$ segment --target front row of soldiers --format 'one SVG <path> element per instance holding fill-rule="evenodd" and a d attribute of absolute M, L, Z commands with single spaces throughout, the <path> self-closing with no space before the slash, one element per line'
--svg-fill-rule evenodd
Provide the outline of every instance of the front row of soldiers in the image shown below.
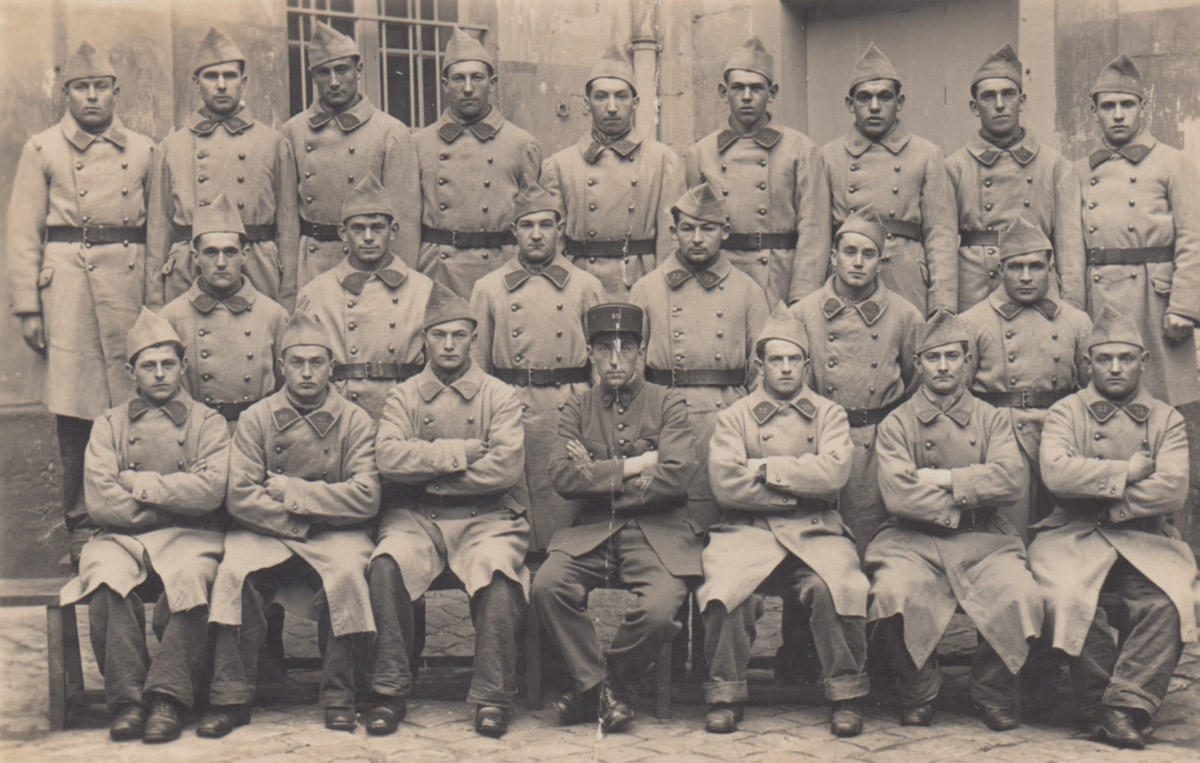
<path fill-rule="evenodd" d="M 1061 302 L 1050 276 L 1054 250 L 1041 229 L 1019 220 L 1000 235 L 1002 287 L 964 316 L 929 322 L 878 279 L 889 241 L 885 224 L 869 213 L 850 216 L 835 235 L 827 283 L 791 308 L 766 316 L 761 288 L 720 251 L 729 229 L 724 201 L 706 183 L 685 193 L 671 209 L 676 252 L 632 288 L 633 303 L 604 303 L 600 282 L 557 253 L 565 223 L 560 198 L 533 184 L 515 199 L 516 258 L 477 284 L 471 305 L 391 254 L 397 216 L 377 179 L 368 175 L 342 206 L 344 259 L 299 295 L 300 309 L 290 318 L 241 274 L 250 243 L 235 207 L 221 195 L 192 221 L 199 279 L 157 316 L 145 310 L 126 338 L 127 369 L 137 396 L 98 419 L 86 451 L 85 505 L 101 530 L 83 547 L 79 576 L 63 590 L 65 603 L 90 597 L 91 638 L 106 684 L 114 739 L 174 740 L 209 676 L 208 708 L 197 733 L 217 738 L 248 722 L 272 601 L 317 620 L 323 661 L 320 696 L 329 729 L 356 728 L 356 646 L 369 646 L 364 724 L 370 734 L 392 734 L 405 715 L 419 641 L 417 607 L 434 579 L 449 569 L 467 588 L 476 635 L 471 702 L 479 734 L 504 735 L 516 702 L 516 646 L 528 602 L 562 654 L 572 685 L 555 704 L 560 723 L 595 722 L 615 732 L 634 719 L 627 692 L 681 627 L 674 616 L 694 588 L 706 628 L 708 731 L 733 732 L 742 716 L 761 583 L 778 580 L 807 621 L 837 735 L 860 733 L 870 624 L 899 683 L 903 724 L 930 724 L 941 682 L 935 646 L 959 606 L 980 631 L 969 692 L 991 729 L 1014 728 L 1013 681 L 1031 654 L 1066 653 L 1092 735 L 1119 746 L 1140 747 L 1183 647 L 1196 639 L 1195 560 L 1165 518 L 1184 507 L 1189 465 L 1183 418 L 1140 386 L 1147 345 L 1133 322 L 1110 310 L 1093 327 L 1082 312 Z M 585 613 L 589 591 L 614 581 L 637 596 L 606 654 Z M 1119 647 L 1097 602 L 1103 585 L 1120 596 L 1127 614 Z M 159 648 L 152 661 L 146 649 L 144 599 L 156 595 Z M 524 559 L 539 525 L 550 553 L 533 581 Z M 1031 517 L 1039 533 L 1027 549 L 1021 535 Z"/>

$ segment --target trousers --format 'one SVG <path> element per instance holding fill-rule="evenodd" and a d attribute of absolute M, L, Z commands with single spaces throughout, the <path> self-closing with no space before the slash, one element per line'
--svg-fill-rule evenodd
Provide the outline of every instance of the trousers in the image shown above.
<path fill-rule="evenodd" d="M 86 510 L 83 491 L 84 457 L 93 424 L 91 420 L 77 418 L 68 416 L 56 415 L 55 422 L 59 453 L 63 467 L 62 476 L 62 502 L 65 522 L 68 533 L 95 527 Z"/>
<path fill-rule="evenodd" d="M 900 683 L 902 706 L 907 709 L 934 701 L 938 695 L 943 682 L 943 676 L 938 665 L 936 651 L 920 667 L 914 664 L 904 641 L 902 616 L 898 615 L 878 621 L 877 627 L 882 637 L 885 648 L 891 660 L 891 668 Z M 1012 707 L 1015 678 L 991 645 L 981 635 L 971 663 L 968 685 L 968 694 L 973 701 L 984 708 L 1005 709 Z"/>

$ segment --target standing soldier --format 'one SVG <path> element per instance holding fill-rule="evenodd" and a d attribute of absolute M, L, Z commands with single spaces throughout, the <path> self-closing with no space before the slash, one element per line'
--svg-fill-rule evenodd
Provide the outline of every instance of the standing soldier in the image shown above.
<path fill-rule="evenodd" d="M 514 198 L 520 187 L 538 181 L 543 154 L 534 137 L 508 120 L 490 100 L 498 82 L 492 57 L 479 42 L 456 27 L 443 56 L 441 87 L 450 104 L 438 120 L 414 133 L 419 167 L 421 216 L 420 245 L 414 267 L 467 300 L 477 279 L 500 266 L 515 253 L 515 242 L 510 228 Z"/>
<path fill-rule="evenodd" d="M 905 100 L 899 77 L 889 59 L 872 44 L 855 65 L 845 103 L 856 122 L 847 135 L 825 144 L 821 149 L 827 185 L 830 189 L 833 227 L 840 226 L 851 213 L 871 207 L 883 221 L 888 236 L 881 277 L 891 290 L 913 303 L 927 319 L 940 311 L 952 313 L 957 310 L 957 267 L 955 201 L 942 150 L 929 141 L 911 134 L 899 118 Z M 794 280 L 790 299 L 794 301 L 806 295 L 805 285 Z M 804 276 L 804 268 L 795 273 Z"/>
<path fill-rule="evenodd" d="M 708 183 L 688 190 L 671 208 L 677 250 L 634 286 L 629 298 L 643 309 L 648 323 L 646 379 L 652 383 L 679 389 L 687 402 L 690 423 L 696 438 L 698 464 L 706 464 L 717 415 L 743 396 L 755 378 L 750 361 L 755 341 L 769 314 L 765 293 L 752 277 L 732 265 L 720 248 L 730 229 L 726 204 Z M 699 469 L 689 491 L 690 513 L 699 528 L 706 529 L 720 514 L 712 493 L 707 469 Z"/>
<path fill-rule="evenodd" d="M 837 509 L 837 495 L 851 475 L 853 443 L 843 407 L 810 391 L 805 384 L 808 338 L 802 325 L 784 311 L 770 319 L 756 342 L 756 364 L 762 372 L 762 387 L 719 414 L 708 462 L 714 493 L 725 512 L 721 523 L 712 529 L 702 557 L 705 579 L 697 593 L 707 632 L 706 654 L 710 675 L 704 694 L 710 706 L 705 728 L 714 734 L 735 732 L 747 695 L 746 674 L 755 633 L 756 588 L 771 575 L 779 576 L 792 592 L 791 600 L 807 609 L 823 674 L 826 697 L 834 706 L 830 730 L 837 736 L 855 736 L 863 730 L 859 699 L 867 694 L 870 686 L 865 672 L 867 595 L 869 587 L 851 536 Z"/>
<path fill-rule="evenodd" d="M 573 526 L 558 530 L 534 583 L 531 600 L 541 623 L 562 653 L 573 686 L 554 703 L 559 726 L 599 721 L 606 732 L 615 732 L 634 718 L 625 690 L 643 675 L 664 644 L 681 630 L 675 615 L 687 597 L 689 579 L 700 575 L 704 532 L 689 519 L 686 505 L 688 488 L 699 465 L 685 402 L 677 392 L 643 380 L 645 321 L 641 308 L 625 303 L 609 303 L 589 309 L 585 321 L 590 360 L 601 382 L 569 401 L 562 412 L 549 471 L 556 490 L 565 497 L 582 501 L 582 509 Z M 586 609 L 589 591 L 615 580 L 635 594 L 635 604 L 627 611 L 605 656 Z"/>
<path fill-rule="evenodd" d="M 468 595 L 475 636 L 473 675 L 467 701 L 476 705 L 474 729 L 483 736 L 502 737 L 515 706 L 517 645 L 523 624 L 530 577 L 524 562 L 531 527 L 513 493 L 523 476 L 524 446 L 521 404 L 511 387 L 485 373 L 471 358 L 477 323 L 467 302 L 438 283 L 429 301 L 422 324 L 428 362 L 422 373 L 391 389 L 379 428 L 377 458 L 382 477 L 408 488 L 401 503 L 387 508 L 381 519 L 378 543 L 367 571 L 379 642 L 372 680 L 374 709 L 365 717 L 368 733 L 391 734 L 403 717 L 412 682 L 410 658 L 414 635 L 414 602 L 447 567 L 462 583 Z"/>
<path fill-rule="evenodd" d="M 159 315 L 170 323 L 180 337 L 185 337 L 186 365 L 183 385 L 195 399 L 216 410 L 228 421 L 232 432 L 241 413 L 260 399 L 274 393 L 277 388 L 275 372 L 279 343 L 288 315 L 284 308 L 257 290 L 242 271 L 253 248 L 247 238 L 238 210 L 223 192 L 212 204 L 197 209 L 192 226 L 191 256 L 198 265 L 199 274 L 188 290 L 163 308 Z"/>
<path fill-rule="evenodd" d="M 515 200 L 513 230 L 518 246 L 517 256 L 477 282 L 471 299 L 473 312 L 479 321 L 478 340 L 473 347 L 474 358 L 483 371 L 515 387 L 524 412 L 522 417 L 525 434 L 525 472 L 522 492 L 530 511 L 534 549 L 545 550 L 557 528 L 571 526 L 576 510 L 574 503 L 561 497 L 553 488 L 547 468 L 552 455 L 559 414 L 572 396 L 585 392 L 591 377 L 582 320 L 590 308 L 605 301 L 603 287 L 596 277 L 575 267 L 558 253 L 558 241 L 565 228 L 561 198 L 536 185 L 523 188 Z"/>
<path fill-rule="evenodd" d="M 229 434 L 221 417 L 193 400 L 182 387 L 181 376 L 187 365 L 180 339 L 167 323 L 145 308 L 127 336 L 128 368 L 138 396 L 98 417 L 88 444 L 84 488 L 89 515 L 103 529 L 83 547 L 79 576 L 63 587 L 61 603 L 70 604 L 87 597 L 91 639 L 97 662 L 104 677 L 107 703 L 111 714 L 110 735 L 115 741 L 140 738 L 149 743 L 178 739 L 186 714 L 198 698 L 195 682 L 208 652 L 208 596 L 222 554 L 224 535 L 217 530 L 214 513 L 224 500 L 229 454 Z M 155 612 L 168 611 L 154 659 L 147 655 L 143 596 L 163 591 Z"/>
<path fill-rule="evenodd" d="M 902 725 L 930 725 L 943 678 L 936 661 L 936 646 L 959 605 L 979 630 L 979 643 L 970 669 L 969 694 L 989 728 L 999 731 L 1017 728 L 1020 718 L 1012 709 L 1014 679 L 1029 654 L 1028 640 L 1040 634 L 1043 610 L 1040 594 L 1027 566 L 1025 545 L 996 507 L 1020 498 L 1026 488 L 1025 466 L 1007 417 L 972 395 L 963 385 L 969 336 L 958 318 L 920 327 L 915 349 L 923 386 L 881 423 L 878 435 L 878 478 L 885 505 L 892 517 L 871 542 L 866 553 L 866 570 L 871 579 L 869 621 L 879 622 L 895 674 L 900 678 Z"/>
<path fill-rule="evenodd" d="M 592 130 L 577 143 L 549 157 L 542 169 L 544 187 L 562 196 L 566 208 L 567 228 L 563 253 L 579 267 L 599 277 L 611 300 L 626 301 L 633 284 L 673 251 L 669 204 L 685 191 L 682 163 L 670 148 L 633 128 L 633 117 L 639 101 L 631 65 L 614 44 L 592 69 L 585 84 L 585 103 L 592 117 Z"/>
<path fill-rule="evenodd" d="M 416 375 L 422 368 L 424 347 L 420 326 L 433 285 L 429 278 L 413 270 L 394 254 L 399 230 L 398 217 L 387 192 L 373 173 L 368 173 L 345 199 L 338 230 L 349 251 L 338 264 L 303 287 L 296 308 L 315 315 L 331 330 L 335 365 L 331 379 L 341 394 L 365 409 L 376 422 L 382 416 L 387 394 L 396 383 Z"/>
<path fill-rule="evenodd" d="M 1066 158 L 1028 133 L 1020 122 L 1026 99 L 1023 89 L 1022 66 L 1011 46 L 1007 44 L 984 61 L 972 76 L 970 109 L 981 121 L 980 133 L 946 160 L 956 194 L 960 242 L 958 265 L 958 311 L 963 312 L 982 301 L 1001 284 L 999 235 L 1020 216 L 1040 229 L 1052 240 L 1056 279 L 1061 297 L 1077 308 L 1085 307 L 1083 235 L 1077 212 L 1080 201 L 1077 181 Z"/>
<path fill-rule="evenodd" d="M 93 530 L 83 502 L 84 453 L 94 418 L 134 396 L 134 387 L 125 369 L 125 337 L 135 322 L 143 300 L 146 188 L 154 152 L 149 138 L 129 131 L 113 111 L 119 88 L 109 57 L 85 41 L 63 68 L 61 80 L 69 111 L 58 124 L 32 137 L 23 148 L 14 180 L 7 218 L 7 252 L 12 312 L 19 318 L 24 341 L 47 361 L 44 402 L 56 419 L 59 452 L 63 467 L 63 506 L 73 563 Z"/>
<path fill-rule="evenodd" d="M 379 479 L 375 461 L 375 424 L 362 409 L 341 397 L 329 384 L 333 345 L 320 321 L 300 311 L 291 317 L 282 338 L 280 364 L 286 387 L 249 408 L 239 419 L 230 459 L 227 509 L 239 526 L 225 535 L 225 553 L 212 588 L 210 621 L 215 627 L 215 662 L 209 709 L 196 731 L 201 737 L 218 738 L 249 722 L 257 678 L 258 660 L 267 625 L 263 608 L 282 587 L 297 583 L 312 587 L 323 656 L 319 702 L 325 707 L 325 727 L 352 732 L 356 723 L 352 635 L 375 632 L 365 571 L 373 546 L 368 529 L 379 508 Z"/>
<path fill-rule="evenodd" d="M 307 50 L 307 63 L 318 92 L 318 99 L 282 126 L 296 156 L 300 234 L 297 271 L 297 290 L 339 262 L 349 249 L 339 236 L 339 217 L 345 196 L 370 173 L 374 173 L 388 190 L 391 206 L 403 216 L 396 219 L 398 250 L 411 266 L 419 240 L 420 195 L 417 186 L 417 163 L 412 137 L 407 125 L 376 108 L 359 90 L 364 65 L 354 41 L 318 20 Z"/>
<path fill-rule="evenodd" d="M 1046 482 L 1058 502 L 1053 514 L 1035 527 L 1040 531 L 1029 549 L 1030 565 L 1045 597 L 1047 628 L 1053 647 L 1073 657 L 1070 673 L 1092 737 L 1119 747 L 1140 749 L 1146 744 L 1142 732 L 1151 723 L 1166 694 L 1184 644 L 1197 641 L 1196 610 L 1200 603 L 1193 585 L 1197 573 L 1195 556 L 1165 519 L 1184 508 L 1188 487 L 1189 452 L 1183 419 L 1172 407 L 1154 398 L 1140 382 L 1147 359 L 1144 340 L 1133 321 L 1106 308 L 1086 342 L 1093 383 L 1052 407 L 1045 424 L 1040 451 Z M 1126 612 L 1120 648 L 1113 640 L 1104 610 L 1096 606 L 1102 587 L 1117 594 Z"/>
<path fill-rule="evenodd" d="M 193 84 L 202 97 L 203 107 L 189 117 L 186 127 L 170 133 L 159 147 L 151 180 L 148 232 L 147 304 L 156 309 L 187 291 L 197 274 L 197 263 L 192 259 L 193 217 L 223 193 L 234 202 L 243 220 L 248 249 L 242 272 L 260 293 L 290 308 L 295 299 L 298 234 L 295 162 L 291 145 L 278 130 L 255 120 L 240 99 L 247 80 L 245 55 L 225 32 L 211 27 L 194 57 Z"/>
<path fill-rule="evenodd" d="M 1043 230 L 1019 216 L 999 237 L 998 266 L 1002 285 L 961 316 L 970 338 L 971 361 L 966 372 L 967 388 L 978 398 L 1007 413 L 1030 472 L 1030 490 L 1025 500 L 1012 504 L 1007 517 L 1024 539 L 1030 524 L 1046 516 L 1050 511 L 1038 459 L 1041 432 L 1048 408 L 1085 385 L 1088 377 L 1085 342 L 1092 323 L 1084 312 L 1058 299 L 1051 289 L 1051 272 L 1056 253 Z"/>
<path fill-rule="evenodd" d="M 819 288 L 827 271 L 823 253 L 829 248 L 830 226 L 829 189 L 815 142 L 795 129 L 773 123 L 768 107 L 780 91 L 775 79 L 774 60 L 756 35 L 739 48 L 726 64 L 717 91 L 730 108 L 728 127 L 712 132 L 692 147 L 685 157 L 688 187 L 708 181 L 723 193 L 730 214 L 732 231 L 721 247 L 731 262 L 752 277 L 766 293 L 771 310 L 781 301 L 793 301 Z M 794 296 L 789 293 L 793 284 L 798 288 Z"/>

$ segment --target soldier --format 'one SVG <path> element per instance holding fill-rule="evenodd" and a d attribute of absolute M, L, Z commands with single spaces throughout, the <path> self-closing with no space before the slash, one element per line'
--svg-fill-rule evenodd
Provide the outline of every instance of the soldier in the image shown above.
<path fill-rule="evenodd" d="M 470 359 L 478 325 L 467 302 L 440 284 L 435 286 L 422 323 L 429 362 L 420 375 L 392 388 L 379 429 L 377 459 L 383 478 L 408 487 L 401 504 L 388 507 L 381 519 L 378 542 L 367 572 L 379 638 L 378 654 L 371 680 L 374 708 L 365 716 L 368 733 L 391 734 L 403 716 L 412 681 L 409 650 L 414 638 L 414 602 L 447 567 L 463 584 L 470 600 L 475 639 L 473 674 L 467 701 L 476 705 L 474 729 L 483 736 L 502 737 L 515 706 L 517 642 L 522 631 L 530 576 L 524 563 L 530 530 L 524 507 L 514 499 L 514 488 L 523 477 L 524 445 L 520 403 L 513 389 L 486 373 Z"/>
<path fill-rule="evenodd" d="M 467 300 L 477 279 L 498 268 L 515 253 L 515 240 L 508 226 L 512 218 L 513 198 L 520 187 L 537 181 L 543 156 L 534 136 L 507 120 L 490 99 L 498 84 L 493 59 L 479 42 L 456 27 L 443 56 L 441 88 L 450 105 L 436 122 L 414 133 L 420 176 L 421 243 L 415 261 L 409 263 Z"/>
<path fill-rule="evenodd" d="M 781 301 L 792 301 L 820 287 L 826 272 L 826 261 L 818 254 L 829 249 L 830 225 L 829 192 L 816 143 L 795 129 L 774 123 L 768 108 L 780 90 L 774 74 L 774 60 L 756 35 L 739 48 L 726 64 L 717 91 L 730 108 L 729 126 L 712 132 L 692 147 L 685 157 L 688 187 L 708 181 L 722 190 L 730 215 L 732 231 L 721 247 L 731 262 L 752 277 L 766 293 L 771 310 Z M 794 282 L 798 290 L 794 297 L 789 293 Z"/>
<path fill-rule="evenodd" d="M 924 382 L 914 395 L 886 418 L 878 431 L 878 480 L 890 521 L 874 538 L 866 551 L 866 570 L 872 581 L 868 619 L 879 624 L 901 686 L 902 725 L 931 725 L 942 676 L 936 661 L 936 646 L 958 605 L 979 630 L 979 642 L 971 668 L 968 692 L 989 728 L 999 731 L 1017 728 L 1020 718 L 1012 709 L 1013 681 L 1029 653 L 1028 640 L 1041 632 L 1043 602 L 1026 564 L 1026 548 L 1011 525 L 996 508 L 1019 498 L 1027 488 L 1024 464 L 1007 417 L 971 394 L 963 385 L 969 335 L 957 317 L 920 327 L 915 347 L 916 361 Z"/>
<path fill-rule="evenodd" d="M 826 698 L 833 704 L 831 732 L 838 736 L 855 736 L 863 730 L 859 698 L 867 695 L 870 684 L 865 672 L 867 594 L 870 589 L 849 531 L 837 511 L 837 496 L 851 474 L 853 445 L 844 408 L 810 391 L 805 384 L 808 339 L 804 326 L 784 311 L 771 318 L 756 342 L 756 364 L 763 374 L 761 387 L 719 415 L 708 461 L 714 493 L 725 512 L 720 524 L 711 529 L 702 557 L 705 580 L 697 592 L 704 618 L 710 681 L 705 684 L 705 699 L 710 705 L 705 729 L 713 733 L 735 732 L 747 695 L 746 674 L 755 633 L 756 588 L 772 574 L 783 579 L 808 614 L 823 671 Z"/>
<path fill-rule="evenodd" d="M 387 191 L 370 171 L 344 200 L 338 232 L 349 252 L 338 264 L 303 287 L 297 301 L 298 309 L 315 315 L 332 330 L 335 364 L 331 378 L 339 393 L 366 410 L 376 422 L 381 418 L 388 393 L 395 384 L 419 373 L 425 358 L 420 326 L 433 284 L 429 278 L 414 270 L 393 253 L 399 231 L 398 217 Z"/>
<path fill-rule="evenodd" d="M 339 235 L 339 218 L 345 196 L 370 173 L 374 173 L 388 190 L 392 208 L 399 211 L 396 248 L 411 266 L 419 241 L 420 194 L 417 185 L 417 161 L 412 137 L 407 125 L 376 108 L 358 89 L 364 68 L 356 42 L 317 20 L 307 51 L 307 63 L 318 92 L 318 99 L 284 125 L 282 131 L 291 143 L 296 159 L 301 233 L 297 270 L 297 289 L 337 264 L 349 250 Z"/>
<path fill-rule="evenodd" d="M 287 310 L 256 289 L 251 280 L 243 275 L 243 269 L 254 248 L 247 238 L 240 215 L 228 197 L 221 193 L 212 204 L 195 210 L 189 254 L 199 267 L 199 274 L 188 290 L 162 309 L 159 315 L 170 323 L 179 336 L 186 337 L 185 354 L 187 363 L 182 384 L 194 398 L 217 411 L 228 421 L 232 432 L 241 413 L 260 399 L 276 392 L 275 364 L 279 353 L 278 344 L 288 317 Z"/>
<path fill-rule="evenodd" d="M 966 372 L 967 386 L 974 396 L 1002 410 L 1010 420 L 1030 473 L 1030 491 L 1026 498 L 1011 505 L 1007 518 L 1025 538 L 1029 525 L 1050 513 L 1037 454 L 1048 407 L 1087 384 L 1088 374 L 1085 341 L 1092 325 L 1085 312 L 1057 298 L 1051 287 L 1051 273 L 1055 255 L 1052 244 L 1041 228 L 1019 217 L 999 236 L 998 266 L 1002 285 L 961 316 L 968 333 L 971 361 Z"/>
<path fill-rule="evenodd" d="M 291 309 L 295 298 L 299 225 L 296 193 L 296 167 L 291 144 L 276 130 L 249 115 L 241 98 L 247 80 L 245 56 L 228 34 L 213 27 L 201 41 L 193 62 L 193 83 L 205 105 L 189 117 L 185 128 L 169 133 L 158 150 L 151 179 L 148 230 L 147 304 L 156 309 L 187 291 L 199 269 L 192 257 L 193 217 L 223 193 L 235 203 L 243 220 L 248 247 L 242 272 L 259 292 Z"/>
<path fill-rule="evenodd" d="M 333 355 L 328 330 L 315 318 L 300 311 L 291 317 L 281 341 L 280 369 L 286 387 L 255 404 L 240 416 L 232 447 L 227 509 L 239 526 L 225 535 L 225 555 L 212 588 L 210 623 L 215 624 L 215 663 L 209 709 L 196 731 L 201 737 L 220 738 L 250 721 L 260 650 L 267 629 L 263 608 L 283 586 L 301 584 L 317 592 L 312 603 L 324 652 L 319 701 L 325 708 L 325 728 L 352 731 L 356 724 L 352 635 L 374 632 L 365 570 L 373 547 L 367 528 L 379 509 L 379 479 L 375 461 L 375 426 L 368 414 L 329 386 Z"/>
<path fill-rule="evenodd" d="M 63 478 L 63 511 L 69 536 L 71 564 L 77 564 L 80 549 L 94 531 L 83 502 L 84 455 L 93 420 L 134 396 L 124 354 L 126 333 L 136 322 L 143 296 L 146 186 L 152 162 L 152 141 L 129 130 L 113 112 L 120 86 L 107 55 L 84 41 L 64 67 L 60 79 L 69 110 L 58 124 L 34 136 L 24 145 L 13 182 L 7 220 L 7 254 L 12 312 L 19 318 L 24 342 L 46 360 L 44 402 L 55 420 Z"/>
<path fill-rule="evenodd" d="M 744 396 L 756 377 L 750 361 L 756 339 L 769 314 L 766 296 L 754 279 L 733 265 L 719 249 L 730 230 L 726 204 L 710 185 L 703 184 L 684 193 L 671 209 L 677 251 L 635 285 L 629 300 L 643 309 L 648 323 L 646 379 L 652 383 L 680 389 L 687 403 L 690 423 L 696 438 L 698 464 L 705 464 L 717 414 Z M 708 528 L 720 514 L 712 493 L 707 469 L 699 469 L 689 492 L 689 512 L 700 530 Z"/>
<path fill-rule="evenodd" d="M 881 279 L 893 291 L 913 303 L 925 317 L 957 310 L 957 270 L 955 201 L 942 150 L 929 141 L 911 134 L 899 116 L 905 101 L 899 77 L 889 59 L 872 44 L 855 65 L 845 103 L 856 123 L 846 136 L 827 143 L 820 149 L 830 193 L 834 229 L 852 213 L 870 207 L 882 218 L 888 234 Z M 797 283 L 794 277 L 790 300 L 795 301 L 806 295 L 803 283 Z"/>
<path fill-rule="evenodd" d="M 591 115 L 592 129 L 579 142 L 551 156 L 542 167 L 542 184 L 550 191 L 561 195 L 566 208 L 567 228 L 563 252 L 577 267 L 598 276 L 611 299 L 626 302 L 632 285 L 672 252 L 674 244 L 670 231 L 669 203 L 685 191 L 683 166 L 672 149 L 636 130 L 632 121 L 639 102 L 632 67 L 616 45 L 610 47 L 594 66 L 585 84 L 585 103 Z"/>
<path fill-rule="evenodd" d="M 1047 632 L 1054 647 L 1072 657 L 1072 680 L 1092 737 L 1118 747 L 1141 749 L 1145 743 L 1143 732 L 1161 705 L 1184 644 L 1197 641 L 1196 612 L 1200 602 L 1193 584 L 1197 573 L 1195 557 L 1166 517 L 1184 508 L 1188 487 L 1189 451 L 1181 414 L 1151 395 L 1140 379 L 1147 364 L 1146 344 L 1134 322 L 1109 308 L 1101 315 L 1086 343 L 1093 379 L 1089 386 L 1052 406 L 1041 439 L 1040 455 L 1046 484 L 1058 502 L 1053 514 L 1034 527 L 1039 531 L 1029 550 L 1030 567 L 1045 597 Z M 1104 610 L 1096 606 L 1101 587 L 1118 594 L 1126 613 L 1120 649 L 1111 635 Z"/>
<path fill-rule="evenodd" d="M 549 471 L 555 488 L 564 497 L 581 500 L 583 507 L 573 526 L 557 531 L 548 556 L 535 579 L 531 600 L 540 621 L 560 649 L 573 685 L 554 705 L 560 726 L 599 720 L 605 732 L 615 732 L 634 718 L 625 690 L 652 664 L 663 642 L 675 637 L 681 627 L 674 617 L 687 596 L 689 579 L 700 575 L 703 532 L 690 521 L 686 507 L 687 489 L 698 467 L 695 438 L 689 425 L 686 403 L 677 392 L 644 380 L 642 372 L 646 352 L 643 310 L 631 304 L 610 303 L 591 308 L 585 317 L 589 358 L 601 381 L 593 388 L 571 399 L 562 412 Z M 611 580 L 631 590 L 637 598 L 617 630 L 606 657 L 586 612 L 587 593 Z"/>
<path fill-rule="evenodd" d="M 972 76 L 970 110 L 980 121 L 980 133 L 946 160 L 956 194 L 960 241 L 958 265 L 958 309 L 961 313 L 982 301 L 1001 284 L 999 237 L 1019 216 L 1038 227 L 1051 239 L 1057 288 L 1063 299 L 1081 310 L 1084 306 L 1084 267 L 1082 230 L 1076 212 L 1080 204 L 1078 186 L 1066 158 L 1028 133 L 1020 123 L 1026 100 L 1021 63 L 1008 43 L 985 60 Z"/>
<path fill-rule="evenodd" d="M 180 382 L 187 363 L 179 337 L 166 322 L 145 308 L 127 338 L 128 372 L 138 392 L 134 399 L 103 414 L 93 427 L 85 458 L 84 503 L 101 531 L 83 547 L 79 575 L 64 587 L 59 598 L 64 606 L 87 598 L 92 647 L 105 682 L 106 699 L 111 716 L 110 735 L 115 741 L 142 738 L 147 744 L 178 739 L 185 716 L 196 700 L 196 683 L 208 650 L 207 598 L 223 551 L 223 534 L 216 529 L 214 512 L 224 500 L 230 440 L 223 419 L 191 398 Z M 161 592 L 158 606 L 167 612 L 154 659 L 147 654 L 143 597 Z"/>
<path fill-rule="evenodd" d="M 585 392 L 591 378 L 582 319 L 590 308 L 605 301 L 604 288 L 595 276 L 579 269 L 558 253 L 558 241 L 565 227 L 562 199 L 535 184 L 521 190 L 514 203 L 513 231 L 517 241 L 518 255 L 477 282 L 472 295 L 472 311 L 479 321 L 477 342 L 473 346 L 473 358 L 484 372 L 515 386 L 524 412 L 522 418 L 525 435 L 525 471 L 521 494 L 530 510 L 533 548 L 544 551 L 557 528 L 571 526 L 578 507 L 555 492 L 547 469 L 552 453 L 559 414 L 572 396 Z"/>

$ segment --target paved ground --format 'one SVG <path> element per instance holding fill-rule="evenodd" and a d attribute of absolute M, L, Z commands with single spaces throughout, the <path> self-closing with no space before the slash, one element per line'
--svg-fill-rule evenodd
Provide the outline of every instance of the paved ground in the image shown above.
<path fill-rule="evenodd" d="M 320 709 L 314 705 L 281 704 L 255 708 L 254 722 L 222 740 L 200 740 L 189 727 L 180 741 L 163 747 L 109 741 L 101 708 L 82 719 L 84 727 L 49 735 L 46 709 L 44 615 L 38 608 L 0 609 L 0 761 L 225 761 L 246 760 L 357 761 L 491 761 L 594 760 L 621 763 L 644 760 L 671 761 L 845 759 L 880 761 L 930 761 L 968 758 L 973 761 L 1125 760 L 1152 763 L 1200 758 L 1200 647 L 1189 647 L 1173 681 L 1167 703 L 1157 717 L 1151 746 L 1142 753 L 1123 753 L 1085 739 L 1071 724 L 1069 702 L 1064 696 L 1059 712 L 1006 733 L 989 732 L 976 717 L 961 710 L 967 705 L 962 668 L 947 671 L 953 676 L 941 698 L 935 725 L 929 728 L 898 727 L 893 707 L 873 705 L 868 713 L 863 736 L 839 741 L 828 734 L 828 709 L 818 703 L 750 707 L 738 733 L 720 737 L 703 732 L 703 705 L 676 703 L 671 720 L 655 720 L 649 695 L 634 701 L 639 716 L 628 732 L 600 738 L 592 727 L 552 728 L 549 710 L 520 712 L 503 740 L 481 739 L 471 729 L 462 671 L 426 671 L 421 678 L 421 693 L 460 699 L 416 699 L 398 733 L 383 739 L 324 730 Z M 431 596 L 427 654 L 469 654 L 472 635 L 462 594 L 441 593 Z M 598 591 L 591 606 L 604 634 L 609 634 L 619 618 L 622 593 Z M 772 601 L 761 624 L 756 654 L 772 654 L 778 643 L 778 601 Z M 314 654 L 313 629 L 307 623 L 288 621 L 288 654 Z M 89 688 L 100 685 L 84 634 Z M 967 640 L 958 632 L 945 642 L 951 651 Z M 769 678 L 764 672 L 761 686 L 770 691 Z"/>

